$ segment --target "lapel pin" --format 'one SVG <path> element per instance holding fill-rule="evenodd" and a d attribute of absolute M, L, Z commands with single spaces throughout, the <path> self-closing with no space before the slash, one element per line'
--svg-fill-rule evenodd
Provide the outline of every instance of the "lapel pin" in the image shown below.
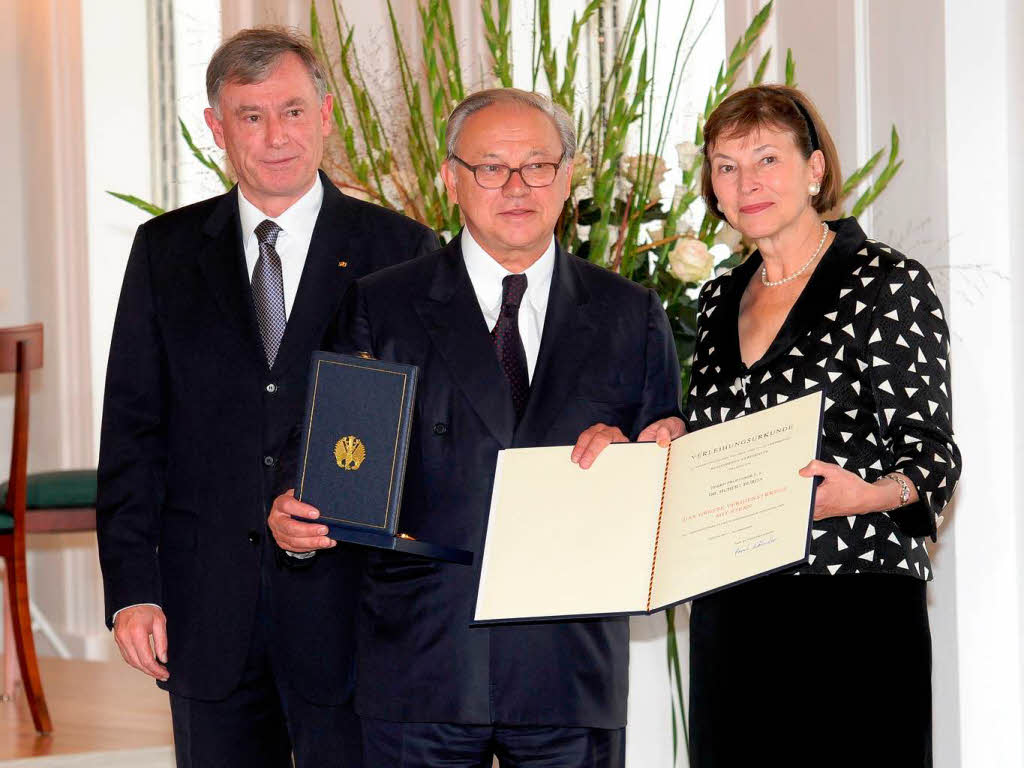
<path fill-rule="evenodd" d="M 338 267 L 343 268 L 347 267 L 348 264 L 347 261 L 339 261 L 338 263 Z"/>

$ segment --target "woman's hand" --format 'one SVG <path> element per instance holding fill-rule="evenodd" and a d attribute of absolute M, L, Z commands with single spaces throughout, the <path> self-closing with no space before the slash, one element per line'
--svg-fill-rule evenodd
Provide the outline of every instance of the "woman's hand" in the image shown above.
<path fill-rule="evenodd" d="M 835 464 L 814 460 L 799 471 L 801 477 L 817 476 L 822 478 L 815 495 L 814 520 L 889 510 L 898 507 L 900 503 L 900 486 L 889 477 L 880 478 L 875 484 L 866 482 L 857 474 Z"/>

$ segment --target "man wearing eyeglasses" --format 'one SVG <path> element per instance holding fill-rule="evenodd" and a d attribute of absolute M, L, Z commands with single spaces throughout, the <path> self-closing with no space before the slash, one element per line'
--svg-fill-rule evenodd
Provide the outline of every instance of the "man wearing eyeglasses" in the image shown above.
<path fill-rule="evenodd" d="M 362 719 L 366 765 L 420 768 L 439 766 L 491 767 L 495 755 L 503 765 L 617 767 L 624 765 L 628 659 L 628 621 L 622 618 L 471 627 L 497 451 L 504 448 L 573 444 L 588 426 L 596 444 L 634 437 L 650 422 L 677 412 L 680 378 L 671 332 L 659 299 L 653 292 L 563 251 L 552 234 L 569 194 L 576 141 L 570 116 L 542 95 L 502 88 L 472 94 L 453 111 L 447 127 L 447 157 L 441 173 L 451 199 L 460 206 L 466 226 L 447 248 L 359 281 L 337 320 L 336 350 L 367 351 L 379 358 L 418 365 L 421 371 L 402 509 L 403 530 L 415 537 L 477 551 L 475 566 L 467 567 L 374 550 L 369 553 L 358 632 L 357 709 Z M 291 515 L 313 518 L 315 510 L 289 496 L 280 496 L 269 518 L 278 545 L 292 552 L 309 552 L 331 545 L 314 524 L 294 521 Z"/>

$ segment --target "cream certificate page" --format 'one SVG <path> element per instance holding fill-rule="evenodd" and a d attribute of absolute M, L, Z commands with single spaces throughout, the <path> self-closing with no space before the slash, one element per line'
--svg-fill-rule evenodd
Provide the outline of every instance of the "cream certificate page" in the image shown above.
<path fill-rule="evenodd" d="M 813 497 L 813 479 L 800 477 L 797 472 L 817 455 L 820 430 L 821 396 L 815 394 L 686 435 L 673 443 L 668 468 L 659 542 L 652 581 L 652 610 L 803 561 L 807 556 Z"/>
<path fill-rule="evenodd" d="M 650 612 L 725 586 L 801 562 L 806 558 L 813 498 L 813 480 L 799 477 L 797 471 L 817 455 L 822 397 L 817 393 L 676 439 L 668 450 L 651 443 L 613 444 L 606 449 L 591 468 L 584 471 L 570 461 L 571 446 L 515 449 L 499 451 L 474 621 L 485 622 Z"/>

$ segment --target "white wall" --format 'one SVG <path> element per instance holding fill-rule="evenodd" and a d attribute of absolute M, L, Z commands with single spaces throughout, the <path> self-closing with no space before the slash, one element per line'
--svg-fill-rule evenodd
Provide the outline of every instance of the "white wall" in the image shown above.
<path fill-rule="evenodd" d="M 93 445 L 94 455 L 98 456 L 101 405 L 110 335 L 124 271 L 136 227 L 150 216 L 109 195 L 108 191 L 132 194 L 147 200 L 152 197 L 150 159 L 149 50 L 147 28 L 147 3 L 130 0 L 82 0 L 83 75 L 85 100 L 86 196 L 89 211 L 88 236 L 90 287 L 89 304 L 91 330 Z M 125 67 L 125 60 L 136 62 L 136 66 Z"/>
<path fill-rule="evenodd" d="M 1017 402 L 1024 378 L 1021 363 L 1024 340 L 1019 303 L 1013 287 L 1021 285 L 1020 237 L 1016 214 L 1023 202 L 1020 175 L 1024 168 L 1020 146 L 1022 60 L 1018 50 L 1024 22 L 1017 0 L 984 0 L 970 4 L 946 1 L 946 114 L 949 230 L 950 314 L 955 332 L 952 351 L 957 430 L 965 464 L 954 521 L 959 669 L 961 756 L 963 765 L 1024 765 L 1022 738 L 1021 581 L 1022 494 L 1017 485 L 1024 463 L 1020 434 L 1021 412 Z"/>

